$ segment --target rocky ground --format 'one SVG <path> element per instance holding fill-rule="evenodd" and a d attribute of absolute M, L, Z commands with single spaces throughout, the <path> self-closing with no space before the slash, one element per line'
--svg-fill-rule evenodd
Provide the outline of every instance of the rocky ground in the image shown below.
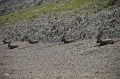
<path fill-rule="evenodd" d="M 15 41 L 11 44 L 19 44 L 19 48 L 13 49 L 8 49 L 7 45 L 3 44 L 0 40 L 0 79 L 119 79 L 120 77 L 120 39 L 113 39 L 118 41 L 114 44 L 102 46 L 97 46 L 100 44 L 96 44 L 96 40 L 86 40 L 82 41 L 80 40 L 73 43 L 66 44 L 60 43 L 62 42 L 56 43 L 45 43 L 39 42 L 41 43 L 31 45 L 27 42 L 15 42 Z M 1 40 L 3 39 L 2 37 Z"/>
<path fill-rule="evenodd" d="M 103 31 L 103 34 L 101 38 L 120 38 L 120 6 L 118 5 L 114 5 L 114 6 L 107 8 L 99 12 L 85 16 L 83 15 L 76 15 L 72 16 L 72 15 L 74 11 L 69 11 L 58 13 L 49 14 L 45 15 L 40 15 L 39 18 L 34 20 L 30 22 L 24 22 L 14 25 L 1 27 L 0 30 L 0 34 L 8 35 L 7 37 L 14 40 L 20 41 L 24 41 L 26 36 L 27 36 L 31 39 L 35 39 L 40 41 L 43 42 L 59 42 L 64 34 L 65 36 L 65 38 L 68 39 L 80 40 L 91 39 L 96 39 L 97 36 L 100 31 Z M 86 13 L 86 11 L 81 13 Z"/>
<path fill-rule="evenodd" d="M 40 18 L 35 20 L 30 23 L 26 22 L 14 25 L 4 27 L 0 27 L 0 79 L 120 79 L 120 26 L 120 8 L 119 4 L 115 4 L 117 5 L 112 6 L 94 14 L 87 16 L 82 16 L 78 15 L 69 17 L 63 17 L 72 13 L 72 11 L 68 11 L 65 13 L 54 13 L 50 15 L 40 16 Z M 103 30 L 103 34 L 101 38 L 110 38 L 116 41 L 115 44 L 109 44 L 104 46 L 100 46 L 96 42 L 96 38 L 98 34 L 98 33 Z M 2 43 L 2 40 L 6 37 L 13 41 L 12 45 L 18 43 L 19 47 L 15 49 L 8 49 L 7 45 Z M 62 44 L 64 43 L 60 42 L 63 35 L 65 35 L 66 40 L 67 39 L 73 39 L 76 41 L 75 42 L 67 44 Z M 25 37 L 27 36 L 31 39 L 36 39 L 40 42 L 39 43 L 31 45 L 27 42 L 26 43 Z M 120 1 L 118 0 L 115 1 L 119 1 L 115 3 L 117 3 Z"/>
<path fill-rule="evenodd" d="M 28 1 L 24 0 L 0 0 L 0 8 L 1 6 L 0 11 L 0 16 L 12 13 L 18 10 L 25 9 L 31 7 L 38 6 L 42 4 L 55 2 L 58 0 L 26 0 Z"/>

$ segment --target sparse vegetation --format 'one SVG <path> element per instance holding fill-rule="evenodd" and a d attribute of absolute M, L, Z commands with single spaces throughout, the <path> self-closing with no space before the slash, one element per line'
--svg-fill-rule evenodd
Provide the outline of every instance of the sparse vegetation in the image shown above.
<path fill-rule="evenodd" d="M 14 23 L 25 20 L 26 21 L 28 21 L 32 19 L 36 18 L 40 15 L 50 14 L 54 12 L 59 12 L 71 10 L 75 10 L 75 9 L 78 11 L 75 11 L 75 15 L 76 13 L 79 14 L 77 13 L 81 14 L 85 14 L 84 13 L 79 11 L 84 10 L 86 10 L 85 15 L 86 15 L 90 14 L 87 12 L 93 11 L 93 13 L 97 11 L 99 11 L 108 6 L 113 5 L 114 1 L 115 0 L 73 0 L 75 1 L 71 0 L 61 0 L 63 1 L 58 0 L 58 2 L 53 4 L 46 4 L 35 7 L 30 8 L 28 9 L 20 10 L 11 14 L 3 16 L 0 16 L 0 24 L 3 25 L 13 24 Z"/>
<path fill-rule="evenodd" d="M 107 4 L 107 6 L 112 6 L 114 4 L 114 0 L 110 0 Z"/>
<path fill-rule="evenodd" d="M 110 27 L 113 28 L 114 28 L 114 24 L 113 26 L 114 22 L 116 22 L 116 19 L 114 19 L 110 21 Z"/>

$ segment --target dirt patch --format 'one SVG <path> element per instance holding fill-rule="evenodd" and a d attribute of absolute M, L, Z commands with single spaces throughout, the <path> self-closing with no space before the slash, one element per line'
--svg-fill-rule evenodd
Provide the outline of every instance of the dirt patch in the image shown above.
<path fill-rule="evenodd" d="M 120 49 L 120 42 L 114 43 L 116 44 L 101 46 L 96 46 L 96 40 L 85 40 L 83 41 L 77 41 L 73 43 L 66 44 L 60 43 L 40 43 L 33 45 L 29 45 L 29 43 L 25 42 L 15 42 L 21 46 L 19 48 L 10 50 L 10 49 L 7 48 L 7 45 L 2 44 L 2 42 L 0 42 L 0 79 L 96 79 L 119 79 L 120 77 L 119 73 L 120 73 Z"/>

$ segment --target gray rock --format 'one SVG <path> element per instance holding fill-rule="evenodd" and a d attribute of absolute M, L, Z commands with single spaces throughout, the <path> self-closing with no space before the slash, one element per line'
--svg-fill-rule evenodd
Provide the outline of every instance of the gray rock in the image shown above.
<path fill-rule="evenodd" d="M 53 2 L 56 2 L 58 0 L 0 0 L 0 16 L 4 15 L 17 11 L 17 10 L 24 9 L 35 6 L 39 6 L 39 5 Z"/>
<path fill-rule="evenodd" d="M 14 40 L 16 40 L 20 41 L 21 39 L 23 40 L 25 36 L 29 36 L 32 39 L 36 39 L 43 42 L 60 42 L 61 39 L 64 34 L 65 36 L 65 38 L 68 39 L 82 40 L 87 39 L 96 39 L 96 38 L 100 31 L 103 31 L 103 34 L 101 38 L 120 38 L 120 7 L 115 7 L 115 8 L 103 10 L 98 13 L 93 14 L 88 16 L 82 16 L 78 15 L 71 18 L 62 17 L 58 17 L 55 13 L 47 15 L 38 20 L 37 19 L 35 20 L 31 23 L 22 23 L 17 25 L 5 27 L 1 27 L 0 30 L 0 34 L 4 34 L 9 36 L 8 37 Z M 63 14 L 64 13 L 60 13 L 59 15 Z M 65 13 L 69 13 L 69 10 L 68 12 Z M 107 29 L 106 30 L 102 30 L 105 29 Z"/>

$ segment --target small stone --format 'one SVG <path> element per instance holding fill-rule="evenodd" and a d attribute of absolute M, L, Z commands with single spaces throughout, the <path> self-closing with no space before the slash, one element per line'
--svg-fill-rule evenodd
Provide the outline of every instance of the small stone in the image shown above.
<path fill-rule="evenodd" d="M 4 76 L 10 76 L 9 73 L 5 73 L 7 74 L 4 74 Z"/>

